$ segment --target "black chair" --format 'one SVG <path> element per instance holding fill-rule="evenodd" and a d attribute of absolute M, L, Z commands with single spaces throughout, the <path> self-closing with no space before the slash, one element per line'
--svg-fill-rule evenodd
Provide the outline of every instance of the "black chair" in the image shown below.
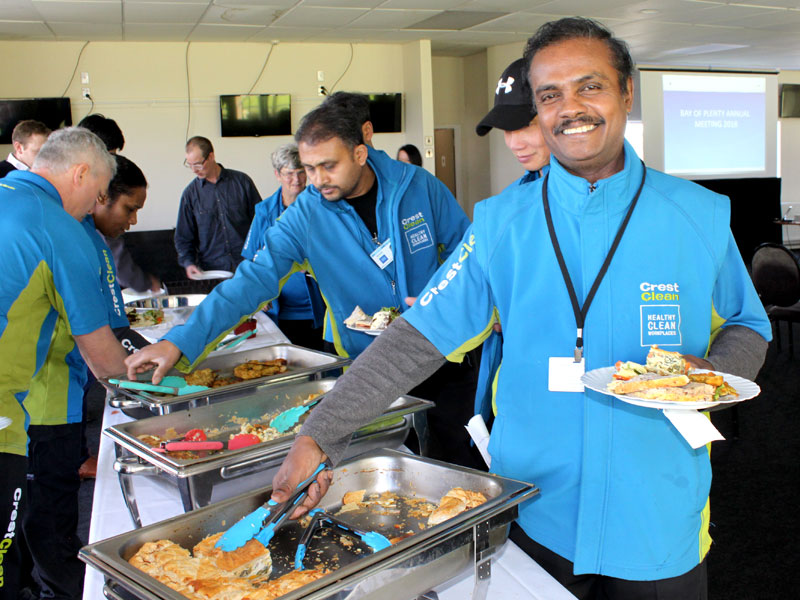
<path fill-rule="evenodd" d="M 778 350 L 781 351 L 780 322 L 786 321 L 788 326 L 790 354 L 793 354 L 793 323 L 800 322 L 800 261 L 791 251 L 781 244 L 766 243 L 759 246 L 754 253 L 751 264 L 751 274 L 754 285 L 772 323 L 774 323 Z"/>

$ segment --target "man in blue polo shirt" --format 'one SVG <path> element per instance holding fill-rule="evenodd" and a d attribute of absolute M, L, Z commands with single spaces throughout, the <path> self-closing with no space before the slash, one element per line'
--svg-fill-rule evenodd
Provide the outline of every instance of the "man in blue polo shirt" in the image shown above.
<path fill-rule="evenodd" d="M 390 401 L 446 359 L 456 360 L 486 337 L 496 322 L 503 323 L 503 363 L 497 381 L 497 414 L 489 445 L 494 473 L 537 483 L 543 494 L 522 506 L 512 539 L 579 598 L 698 600 L 706 598 L 705 557 L 710 547 L 708 498 L 711 476 L 708 447 L 691 448 L 661 411 L 632 405 L 582 387 L 579 373 L 627 360 L 643 362 L 651 343 L 684 353 L 692 364 L 754 379 L 763 362 L 771 328 L 729 229 L 730 201 L 693 183 L 645 168 L 623 136 L 632 97 L 632 62 L 626 46 L 597 21 L 569 18 L 545 24 L 528 42 L 525 59 L 540 123 L 552 156 L 549 174 L 541 180 L 513 188 L 476 206 L 473 224 L 459 249 L 426 286 L 413 308 L 359 357 L 305 423 L 275 480 L 273 498 L 281 502 L 326 456 L 335 463 L 341 457 L 352 431 L 376 416 Z M 314 505 L 328 486 L 330 476 L 319 476 L 300 512 Z M 677 324 L 656 335 L 647 324 L 656 319 Z M 712 342 L 710 334 L 714 309 L 725 322 Z M 668 301 L 653 291 L 670 290 Z"/>
<path fill-rule="evenodd" d="M 108 376 L 123 369 L 125 353 L 108 325 L 108 314 L 101 289 L 100 268 L 96 252 L 79 223 L 93 207 L 99 194 L 104 193 L 116 166 L 98 137 L 81 128 L 70 128 L 54 132 L 42 147 L 30 172 L 14 171 L 0 182 L 0 200 L 4 208 L 0 228 L 0 262 L 5 266 L 0 286 L 0 360 L 4 374 L 0 381 L 0 416 L 6 418 L 0 431 L 0 525 L 7 534 L 2 542 L 2 571 L 0 597 L 14 599 L 19 578 L 19 534 L 27 500 L 28 412 L 25 405 L 33 378 L 43 371 L 60 372 L 63 387 L 42 397 L 40 407 L 49 422 L 56 423 L 48 441 L 53 442 L 62 460 L 72 460 L 75 479 L 80 461 L 81 394 L 68 395 L 68 358 L 75 347 L 98 376 Z M 49 539 L 53 554 L 64 548 L 63 540 Z M 76 550 L 77 539 L 66 541 Z M 80 595 L 80 581 L 73 595 Z"/>

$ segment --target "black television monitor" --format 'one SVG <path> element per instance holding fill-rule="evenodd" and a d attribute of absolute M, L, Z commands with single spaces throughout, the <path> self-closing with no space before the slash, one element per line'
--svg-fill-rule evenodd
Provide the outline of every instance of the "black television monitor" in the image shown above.
<path fill-rule="evenodd" d="M 249 94 L 247 95 L 220 95 L 221 137 L 245 137 L 291 135 L 291 94 Z"/>
<path fill-rule="evenodd" d="M 384 93 L 382 94 L 367 94 L 367 98 L 369 103 L 370 119 L 373 125 L 373 129 L 375 133 L 393 133 L 402 131 L 402 93 Z"/>
<path fill-rule="evenodd" d="M 780 118 L 796 118 L 800 117 L 800 84 L 784 84 L 781 86 L 780 101 Z"/>
<path fill-rule="evenodd" d="M 53 130 L 72 125 L 71 103 L 69 98 L 32 98 L 30 99 L 20 99 L 0 100 L 0 144 L 11 144 L 13 128 L 21 121 L 31 119 L 40 121 Z"/>

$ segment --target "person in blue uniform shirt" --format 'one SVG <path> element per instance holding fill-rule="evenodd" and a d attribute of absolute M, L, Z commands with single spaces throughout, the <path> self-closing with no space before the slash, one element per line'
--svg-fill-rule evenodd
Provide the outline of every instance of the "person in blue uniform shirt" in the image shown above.
<path fill-rule="evenodd" d="M 172 329 L 162 340 L 133 357 L 131 370 L 150 361 L 192 368 L 227 331 L 277 296 L 291 273 L 304 270 L 316 278 L 326 305 L 325 338 L 328 347 L 342 356 L 357 357 L 375 338 L 363 332 L 349 329 L 343 323 L 357 305 L 370 315 L 387 306 L 405 310 L 404 298 L 419 294 L 432 274 L 456 250 L 469 221 L 444 184 L 423 169 L 400 162 L 365 145 L 360 122 L 347 110 L 325 103 L 305 116 L 296 134 L 301 160 L 311 184 L 265 233 L 262 246 L 252 261 L 242 262 L 233 278 L 219 285 L 195 311 L 185 326 Z M 458 462 L 480 461 L 479 455 L 473 454 L 464 426 L 472 414 L 471 404 L 474 397 L 475 369 L 471 364 L 452 364 L 425 382 L 415 395 L 434 400 L 438 406 L 427 413 L 431 432 L 429 450 L 433 456 Z"/>
<path fill-rule="evenodd" d="M 496 85 L 493 107 L 475 128 L 478 136 L 485 136 L 493 127 L 503 131 L 505 144 L 525 170 L 524 174 L 509 186 L 516 186 L 537 180 L 545 173 L 550 159 L 550 152 L 544 140 L 524 70 L 524 60 L 520 58 L 512 62 L 503 72 Z M 502 361 L 502 327 L 495 323 L 494 331 L 484 342 L 481 349 L 481 357 L 475 401 L 475 413 L 481 415 L 488 424 L 493 417 L 493 394 L 495 378 Z"/>
<path fill-rule="evenodd" d="M 705 559 L 711 543 L 709 534 L 711 470 L 708 445 L 693 450 L 661 411 L 631 404 L 582 387 L 580 372 L 606 367 L 621 359 L 643 363 L 651 343 L 684 354 L 692 365 L 754 379 L 763 361 L 772 330 L 729 229 L 730 200 L 693 183 L 645 167 L 623 136 L 633 97 L 632 62 L 626 45 L 598 22 L 582 18 L 568 18 L 544 24 L 527 43 L 524 59 L 542 131 L 552 154 L 549 172 L 543 179 L 512 188 L 475 206 L 474 223 L 462 240 L 462 249 L 436 273 L 413 307 L 354 362 L 308 418 L 273 481 L 273 500 L 282 501 L 325 458 L 339 462 L 351 433 L 445 360 L 459 360 L 465 350 L 481 342 L 499 321 L 503 327 L 503 364 L 497 380 L 497 413 L 489 445 L 494 473 L 536 483 L 543 493 L 521 507 L 511 538 L 578 598 L 699 600 L 707 597 Z M 298 514 L 314 506 L 331 482 L 329 474 L 318 477 Z M 725 322 L 714 338 L 710 334 L 714 310 Z M 656 329 L 650 323 L 669 323 Z"/>
<path fill-rule="evenodd" d="M 101 268 L 95 250 L 80 223 L 94 206 L 97 197 L 106 191 L 116 165 L 98 137 L 82 128 L 67 128 L 54 132 L 42 147 L 29 172 L 14 171 L 0 182 L 0 196 L 5 210 L 0 226 L 0 261 L 4 266 L 4 276 L 0 282 L 0 357 L 4 375 L 0 384 L 0 414 L 11 422 L 0 430 L 0 493 L 3 499 L 0 513 L 7 535 L 4 541 L 0 598 L 15 598 L 20 575 L 19 536 L 29 518 L 29 507 L 49 503 L 37 526 L 48 531 L 41 540 L 51 561 L 57 564 L 56 572 L 39 573 L 43 596 L 54 598 L 80 598 L 83 580 L 82 567 L 76 555 L 81 545 L 76 535 L 77 505 L 78 469 L 80 462 L 81 391 L 67 375 L 74 358 L 81 357 L 100 378 L 121 372 L 126 354 L 108 326 L 108 314 L 101 287 Z M 37 484 L 30 476 L 45 470 L 52 487 L 48 488 L 49 499 L 39 498 Z"/>
<path fill-rule="evenodd" d="M 322 328 L 324 313 L 324 305 L 316 282 L 302 271 L 292 275 L 282 288 L 280 296 L 273 302 L 267 313 L 294 345 L 322 350 Z M 272 153 L 271 160 L 276 178 L 280 181 L 280 187 L 270 196 L 256 206 L 255 215 L 243 247 L 242 257 L 252 260 L 260 247 L 266 230 L 271 227 L 283 212 L 293 204 L 297 197 L 306 188 L 306 175 L 301 163 L 296 144 L 287 144 L 280 147 Z"/>

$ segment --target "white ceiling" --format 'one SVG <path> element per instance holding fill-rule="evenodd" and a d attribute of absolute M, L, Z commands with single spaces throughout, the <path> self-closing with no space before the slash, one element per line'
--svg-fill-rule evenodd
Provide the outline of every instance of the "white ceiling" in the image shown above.
<path fill-rule="evenodd" d="M 0 40 L 180 41 L 213 42 L 374 42 L 391 43 L 430 38 L 435 55 L 467 56 L 490 46 L 525 40 L 541 24 L 552 19 L 579 14 L 599 19 L 630 44 L 636 63 L 649 64 L 772 69 L 800 69 L 800 0 L 745 0 L 737 2 L 710 0 L 203 0 L 0 0 Z"/>

